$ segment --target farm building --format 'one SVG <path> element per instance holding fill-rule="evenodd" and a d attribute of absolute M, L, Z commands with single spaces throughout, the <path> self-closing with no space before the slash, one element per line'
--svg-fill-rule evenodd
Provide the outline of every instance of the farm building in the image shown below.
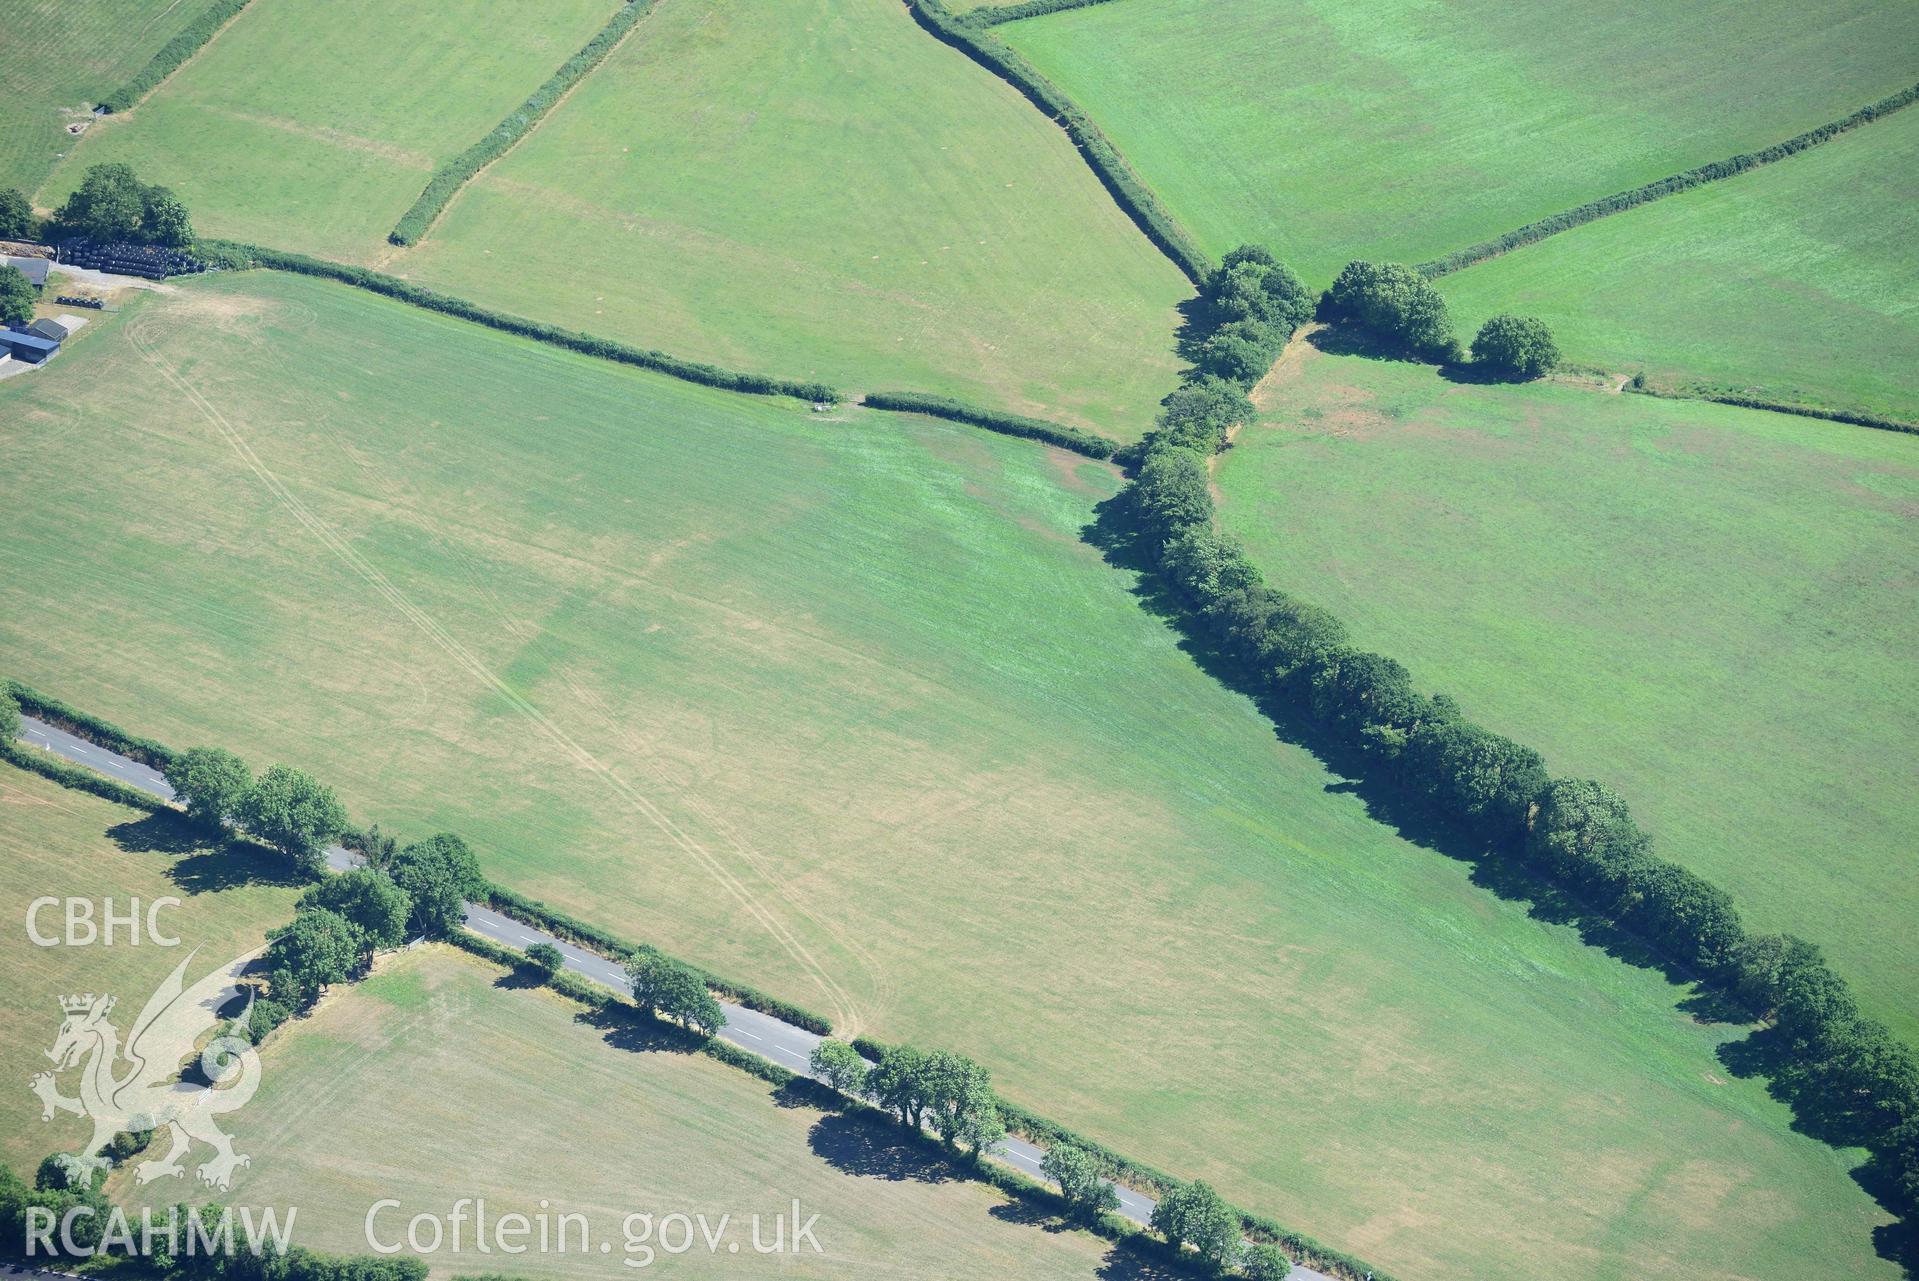
<path fill-rule="evenodd" d="M 58 343 L 63 342 L 86 323 L 86 318 L 67 314 L 37 319 L 26 326 L 26 332 Z"/>
<path fill-rule="evenodd" d="M 30 284 L 37 288 L 44 287 L 52 262 L 47 258 L 6 255 L 3 264 L 19 269 L 27 278 Z"/>
<path fill-rule="evenodd" d="M 29 364 L 43 363 L 59 352 L 61 342 L 19 330 L 0 330 L 0 349 Z"/>

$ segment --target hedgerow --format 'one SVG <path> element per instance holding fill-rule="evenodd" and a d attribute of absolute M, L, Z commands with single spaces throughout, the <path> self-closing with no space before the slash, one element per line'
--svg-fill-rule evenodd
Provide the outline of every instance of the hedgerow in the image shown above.
<path fill-rule="evenodd" d="M 134 735 L 114 724 L 42 693 L 17 680 L 9 679 L 4 684 L 24 712 L 48 723 L 156 769 L 164 769 L 174 756 L 174 750 L 152 739 Z"/>
<path fill-rule="evenodd" d="M 129 109 L 191 57 L 227 23 L 246 7 L 248 0 L 215 0 L 212 4 L 167 43 L 124 85 L 110 93 L 97 105 L 108 112 L 121 112 Z"/>
<path fill-rule="evenodd" d="M 411 245 L 424 235 L 460 188 L 486 165 L 501 156 L 543 119 L 563 95 L 606 57 L 657 0 L 627 0 L 600 32 L 489 134 L 438 168 L 421 194 L 399 220 L 387 239 L 395 245 Z"/>
<path fill-rule="evenodd" d="M 953 399 L 911 392 L 868 392 L 861 401 L 868 407 L 897 412 L 919 413 L 978 426 L 998 433 L 1043 441 L 1095 459 L 1110 459 L 1117 449 L 1113 441 L 1071 427 L 1045 420 L 971 406 Z"/>
<path fill-rule="evenodd" d="M 1742 392 L 1697 387 L 1689 388 L 1660 388 L 1644 382 L 1630 383 L 1623 390 L 1658 398 L 1699 400 L 1903 433 L 1919 434 L 1919 424 L 1859 411 L 1822 408 L 1758 397 Z"/>
<path fill-rule="evenodd" d="M 487 905 L 515 919 L 591 949 L 622 963 L 646 945 L 633 943 L 543 903 L 489 882 L 485 886 L 480 896 Z M 672 958 L 699 976 L 709 988 L 743 1006 L 770 1015 L 823 1036 L 833 1034 L 829 1019 L 748 985 L 720 977 L 703 968 Z"/>
<path fill-rule="evenodd" d="M 1197 286 L 1212 272 L 1213 264 L 1150 189 L 1131 170 L 1116 147 L 1066 95 L 1016 51 L 985 30 L 952 13 L 940 0 L 905 0 L 917 21 L 934 36 L 964 53 L 1012 85 L 1063 128 L 1110 194 L 1147 236 Z"/>
<path fill-rule="evenodd" d="M 0 758 L 18 767 L 41 775 L 61 785 L 149 812 L 158 812 L 170 808 L 158 797 L 81 766 L 70 763 L 48 752 L 14 742 L 0 742 Z"/>
<path fill-rule="evenodd" d="M 1737 155 L 1678 173 L 1627 191 L 1617 193 L 1518 227 L 1504 234 L 1418 265 L 1417 270 L 1429 278 L 1445 275 L 1487 259 L 1609 215 L 1708 183 L 1732 177 L 1801 152 L 1919 101 L 1918 84 L 1863 107 L 1848 116 L 1760 150 Z"/>
<path fill-rule="evenodd" d="M 1109 2 L 1109 0 L 1025 0 L 1025 2 L 982 7 L 968 12 L 960 19 L 970 24 L 981 27 L 995 26 L 1027 18 Z"/>
<path fill-rule="evenodd" d="M 284 251 L 232 241 L 203 241 L 210 254 L 232 265 L 264 268 L 329 279 L 413 305 L 597 358 L 640 367 L 705 386 L 749 394 L 786 396 L 814 402 L 838 402 L 841 394 L 828 384 L 739 372 L 577 332 L 496 311 L 377 272 Z"/>

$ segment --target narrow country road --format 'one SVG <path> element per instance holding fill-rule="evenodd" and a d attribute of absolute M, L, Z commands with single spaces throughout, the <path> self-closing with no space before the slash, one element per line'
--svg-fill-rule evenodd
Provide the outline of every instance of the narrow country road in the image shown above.
<path fill-rule="evenodd" d="M 465 924 L 473 933 L 521 951 L 539 942 L 557 947 L 569 970 L 629 997 L 632 989 L 622 965 L 481 905 L 465 904 Z M 721 1000 L 726 1022 L 718 1037 L 802 1075 L 811 1077 L 808 1059 L 823 1037 L 755 1010 Z M 34 718 L 22 715 L 22 740 L 172 803 L 176 794 L 158 771 Z M 1046 1149 L 1010 1135 L 991 1151 L 991 1155 L 1034 1179 L 1044 1181 L 1039 1169 Z M 1119 1214 L 1141 1225 L 1149 1223 L 1156 1199 L 1119 1185 Z M 351 870 L 356 857 L 337 844 L 326 851 L 328 866 L 335 871 Z M 1323 1274 L 1295 1264 L 1288 1281 L 1332 1281 Z"/>

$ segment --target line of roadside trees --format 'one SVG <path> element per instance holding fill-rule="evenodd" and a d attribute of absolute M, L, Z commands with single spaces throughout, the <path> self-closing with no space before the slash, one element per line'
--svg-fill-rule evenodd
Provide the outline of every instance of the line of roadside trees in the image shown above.
<path fill-rule="evenodd" d="M 1192 624 L 1240 662 L 1260 693 L 1302 708 L 1323 746 L 1369 778 L 1387 783 L 1473 843 L 1488 859 L 1511 862 L 1577 904 L 1589 919 L 1627 930 L 1710 987 L 1731 1015 L 1767 1024 L 1774 1090 L 1794 1103 L 1802 1123 L 1829 1142 L 1872 1150 L 1872 1186 L 1905 1216 L 1919 1211 L 1919 1063 L 1882 1023 L 1862 1014 L 1845 981 L 1828 968 L 1817 946 L 1787 934 L 1750 935 L 1726 891 L 1660 855 L 1616 791 L 1595 780 L 1552 777 L 1539 753 L 1468 720 L 1450 696 L 1420 692 L 1402 664 L 1354 646 L 1337 617 L 1267 584 L 1241 546 L 1217 530 L 1205 458 L 1224 445 L 1228 428 L 1251 412 L 1244 393 L 1255 377 L 1238 357 L 1208 362 L 1208 338 L 1189 383 L 1166 399 L 1158 427 L 1144 440 L 1124 499 L 1143 546 L 1182 602 Z M 1430 350 L 1449 339 L 1443 311 L 1411 286 L 1430 288 L 1409 269 L 1360 271 L 1354 263 L 1320 302 L 1319 312 L 1374 325 L 1390 320 L 1397 337 Z M 1261 250 L 1231 254 L 1207 290 L 1221 316 L 1244 311 L 1266 327 L 1255 337 L 1263 350 L 1277 350 L 1301 318 L 1288 272 Z M 1285 299 L 1267 309 L 1245 302 L 1250 279 L 1255 297 Z"/>

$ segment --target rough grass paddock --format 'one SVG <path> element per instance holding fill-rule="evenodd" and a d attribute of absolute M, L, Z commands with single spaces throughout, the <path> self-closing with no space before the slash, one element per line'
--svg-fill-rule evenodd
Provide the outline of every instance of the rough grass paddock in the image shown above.
<path fill-rule="evenodd" d="M 1919 572 L 1919 439 L 1750 410 L 1553 386 L 1456 386 L 1421 366 L 1321 354 L 1308 348 L 1282 384 L 1265 389 L 1269 418 L 1242 431 L 1217 470 L 1225 527 L 1244 539 L 1272 580 L 1347 618 L 1359 642 L 1402 659 L 1422 685 L 1452 692 L 1480 722 L 1543 750 L 1556 773 L 1599 778 L 1618 786 L 1666 853 L 1729 889 L 1759 929 L 1790 929 L 1823 945 L 1873 1009 L 1910 1039 L 1919 1029 L 1911 977 L 1919 967 L 1911 857 L 1919 832 L 1906 763 L 1919 747 L 1919 612 L 1911 589 Z"/>
<path fill-rule="evenodd" d="M 70 124 L 93 125 L 88 109 L 122 84 L 201 11 L 205 0 L 10 0 L 5 17 L 5 39 L 0 41 L 0 85 L 5 85 L 6 107 L 0 114 L 0 188 L 15 187 L 31 194 L 80 138 L 68 131 Z"/>
<path fill-rule="evenodd" d="M 1267 244 L 1319 286 L 1354 256 L 1419 262 L 1588 200 L 1799 133 L 1912 83 L 1919 9 L 1857 1 L 1815 8 L 1773 0 L 1743 5 L 1658 11 L 1615 1 L 1571 7 L 1484 0 L 1436 7 L 1403 0 L 1316 1 L 1277 13 L 1267 0 L 1118 0 L 996 28 L 1087 109 L 1174 212 L 1215 255 L 1249 239 Z"/>
<path fill-rule="evenodd" d="M 1439 282 L 1464 334 L 1492 314 L 1509 309 L 1546 318 L 1568 358 L 1626 372 L 1641 370 L 1662 385 L 1698 383 L 1768 399 L 1919 421 L 1919 310 L 1914 304 L 1913 244 L 1919 240 L 1919 107 L 1913 107 L 1777 164 L 1593 223 L 1466 269 Z"/>
<path fill-rule="evenodd" d="M 187 65 L 133 111 L 95 126 L 49 181 L 40 202 L 55 205 L 79 182 L 87 165 L 120 160 L 134 165 L 144 179 L 172 186 L 188 204 L 200 234 L 232 237 L 363 262 L 379 252 L 395 219 L 414 201 L 436 164 L 474 143 L 580 48 L 612 13 L 614 0 L 557 0 L 508 15 L 482 0 L 399 6 L 364 0 L 278 0 L 246 9 Z"/>
<path fill-rule="evenodd" d="M 995 1276 L 1051 1281 L 1102 1276 L 1103 1260 L 1130 1257 L 1088 1234 L 1043 1232 L 1028 1211 L 853 1122 L 772 1098 L 766 1085 L 673 1043 L 661 1048 L 632 1026 L 587 1023 L 576 1006 L 549 992 L 513 987 L 500 969 L 444 946 L 386 958 L 370 980 L 335 992 L 312 1017 L 288 1025 L 265 1049 L 260 1093 L 230 1120 L 237 1147 L 254 1158 L 234 1183 L 233 1204 L 299 1206 L 296 1242 L 340 1253 L 367 1254 L 364 1221 L 374 1201 L 394 1197 L 403 1208 L 383 1212 L 375 1226 L 384 1241 L 400 1237 L 413 1213 L 447 1214 L 458 1197 L 485 1198 L 487 1215 L 583 1213 L 594 1232 L 583 1255 L 574 1228 L 566 1253 L 480 1254 L 466 1228 L 464 1247 L 427 1256 L 437 1275 L 499 1271 L 539 1277 L 892 1277 L 938 1279 Z M 731 1215 L 725 1244 L 713 1255 L 699 1238 L 685 1255 L 656 1252 L 647 1270 L 627 1266 L 623 1221 L 633 1213 L 705 1215 L 710 1228 Z M 752 1253 L 751 1216 L 762 1215 L 762 1243 L 774 1240 L 773 1215 L 789 1215 L 797 1197 L 824 1251 L 764 1257 Z"/>
<path fill-rule="evenodd" d="M 64 1112 L 43 1123 L 39 1099 L 26 1087 L 30 1077 L 51 1067 L 43 1053 L 53 1045 L 63 1016 L 58 999 L 71 994 L 106 993 L 118 998 L 114 1024 L 125 1035 L 150 994 L 191 950 L 198 949 L 186 977 L 190 983 L 264 942 L 264 931 L 288 920 L 298 891 L 248 856 L 200 844 L 178 824 L 68 789 L 22 770 L 0 763 L 0 902 L 6 914 L 0 942 L 0 1062 L 0 1159 L 30 1180 L 41 1158 L 56 1150 L 75 1151 L 92 1136 L 92 1124 Z M 93 899 L 97 919 L 109 895 L 122 915 L 136 896 L 142 904 L 142 943 L 131 946 L 124 926 L 118 927 L 114 946 L 40 947 L 30 939 L 25 925 L 29 903 L 44 896 Z M 183 900 L 157 918 L 165 931 L 180 938 L 179 948 L 156 946 L 145 939 L 145 907 L 164 895 Z M 65 935 L 61 907 L 43 910 L 37 923 L 42 935 Z M 63 1094 L 74 1095 L 78 1073 L 60 1077 Z"/>
<path fill-rule="evenodd" d="M 1694 1024 L 1677 990 L 1473 885 L 1464 866 L 1405 842 L 1196 663 L 1080 536 L 1119 478 L 1103 465 L 956 425 L 854 410 L 832 415 L 705 391 L 508 338 L 321 282 L 257 275 L 191 282 L 131 309 L 47 371 L 0 386 L 0 457 L 17 481 L 0 530 L 11 559 L 0 593 L 0 669 L 175 744 L 227 743 L 260 764 L 292 760 L 335 782 L 357 814 L 415 835 L 450 825 L 469 836 L 494 879 L 830 1014 L 844 1031 L 951 1046 L 986 1060 L 1009 1095 L 1159 1167 L 1214 1180 L 1231 1196 L 1407 1274 L 1605 1276 L 1624 1255 L 1661 1274 L 1762 1275 L 1813 1255 L 1868 1276 L 1875 1210 L 1846 1178 L 1846 1158 L 1794 1134 L 1757 1082 L 1730 1079 L 1713 1051 L 1729 1030 Z"/>
<path fill-rule="evenodd" d="M 396 259 L 391 269 L 487 305 L 741 369 L 775 371 L 853 388 L 900 388 L 942 394 L 1132 439 L 1149 426 L 1158 401 L 1177 381 L 1170 339 L 1189 286 L 1117 208 L 1056 127 L 1005 85 L 920 31 L 897 0 L 773 0 L 750 8 L 709 0 L 665 3 L 534 132 L 463 191 L 420 245 Z"/>

